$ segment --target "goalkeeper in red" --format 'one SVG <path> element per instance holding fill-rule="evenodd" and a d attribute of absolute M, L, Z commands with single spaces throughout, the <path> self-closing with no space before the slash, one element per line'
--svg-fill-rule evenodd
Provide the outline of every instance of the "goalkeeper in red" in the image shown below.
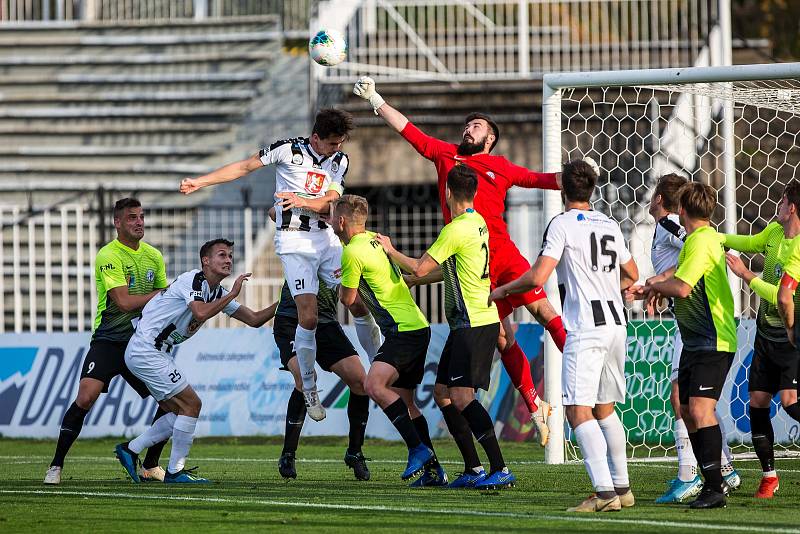
<path fill-rule="evenodd" d="M 559 173 L 537 173 L 508 161 L 505 157 L 490 154 L 499 139 L 499 127 L 489 116 L 474 112 L 466 117 L 461 143 L 457 145 L 428 136 L 420 130 L 401 113 L 392 107 L 376 92 L 374 80 L 362 76 L 355 85 L 354 93 L 370 102 L 376 113 L 405 139 L 424 157 L 432 161 L 437 168 L 439 197 L 445 223 L 450 223 L 452 216 L 444 198 L 448 172 L 457 164 L 464 164 L 476 171 L 478 178 L 478 187 L 474 202 L 475 209 L 485 220 L 489 230 L 489 268 L 492 287 L 502 285 L 518 278 L 531 268 L 510 238 L 504 218 L 506 192 L 513 186 L 559 190 Z M 512 381 L 521 394 L 533 416 L 533 420 L 539 431 L 542 446 L 546 443 L 549 432 L 546 422 L 550 409 L 548 404 L 538 397 L 532 380 L 529 361 L 515 340 L 509 316 L 516 307 L 525 306 L 547 330 L 560 350 L 563 348 L 566 335 L 561 318 L 549 303 L 543 288 L 535 288 L 525 293 L 513 295 L 496 302 L 503 327 L 497 343 L 503 363 Z"/>

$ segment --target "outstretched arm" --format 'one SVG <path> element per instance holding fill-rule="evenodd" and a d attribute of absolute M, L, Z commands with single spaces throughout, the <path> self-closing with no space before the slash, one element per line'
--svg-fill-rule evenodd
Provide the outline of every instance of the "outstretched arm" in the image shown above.
<path fill-rule="evenodd" d="M 405 271 L 417 277 L 424 277 L 439 267 L 439 265 L 427 252 L 420 258 L 413 258 L 405 255 L 395 249 L 389 237 L 378 234 L 375 238 L 382 246 L 388 257 Z"/>
<path fill-rule="evenodd" d="M 535 288 L 544 286 L 544 285 L 558 263 L 557 259 L 544 255 L 540 255 L 530 270 L 512 282 L 500 286 L 490 293 L 489 302 L 502 299 L 511 294 L 523 293 Z"/>
<path fill-rule="evenodd" d="M 262 167 L 263 165 L 257 152 L 250 158 L 232 163 L 219 168 L 206 175 L 194 178 L 187 178 L 182 181 L 180 185 L 180 191 L 185 194 L 190 194 L 201 188 L 238 179 Z"/>
<path fill-rule="evenodd" d="M 242 304 L 232 316 L 232 317 L 252 327 L 257 328 L 263 325 L 274 317 L 279 302 L 276 302 L 266 308 L 259 311 L 255 311 Z"/>
<path fill-rule="evenodd" d="M 391 127 L 398 133 L 402 132 L 409 121 L 403 114 L 385 102 L 385 100 L 376 92 L 375 82 L 371 77 L 363 76 L 356 83 L 353 90 L 354 94 L 368 101 L 372 106 L 375 113 L 379 116 Z"/>
<path fill-rule="evenodd" d="M 238 296 L 245 280 L 249 279 L 252 273 L 243 273 L 235 281 L 230 291 L 223 297 L 209 302 L 205 302 L 201 300 L 196 300 L 188 304 L 194 318 L 201 323 L 206 321 L 218 314 L 232 301 Z"/>

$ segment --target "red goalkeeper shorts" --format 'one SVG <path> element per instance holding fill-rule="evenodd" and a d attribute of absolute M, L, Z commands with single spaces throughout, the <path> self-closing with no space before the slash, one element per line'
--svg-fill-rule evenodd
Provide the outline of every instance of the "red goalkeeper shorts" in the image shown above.
<path fill-rule="evenodd" d="M 490 272 L 491 285 L 492 289 L 515 280 L 530 270 L 530 265 L 512 242 L 508 242 L 491 251 Z M 536 288 L 525 293 L 513 294 L 496 301 L 500 319 L 504 318 L 511 314 L 514 309 L 534 302 L 547 297 L 544 288 Z"/>

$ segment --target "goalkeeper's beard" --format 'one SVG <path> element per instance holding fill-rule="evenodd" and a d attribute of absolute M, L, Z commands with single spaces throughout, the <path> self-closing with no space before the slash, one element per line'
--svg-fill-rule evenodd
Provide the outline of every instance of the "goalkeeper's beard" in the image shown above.
<path fill-rule="evenodd" d="M 458 145 L 457 150 L 457 155 L 470 156 L 482 152 L 485 146 L 486 138 L 479 141 L 470 142 L 465 139 L 462 139 L 462 142 Z"/>

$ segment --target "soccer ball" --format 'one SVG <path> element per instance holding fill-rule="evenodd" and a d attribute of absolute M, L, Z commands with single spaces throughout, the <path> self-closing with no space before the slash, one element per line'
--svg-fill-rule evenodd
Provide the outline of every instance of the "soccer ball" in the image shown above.
<path fill-rule="evenodd" d="M 347 52 L 347 44 L 343 35 L 338 31 L 331 29 L 321 29 L 310 39 L 308 47 L 311 58 L 320 65 L 329 67 L 339 64 L 346 58 Z"/>

